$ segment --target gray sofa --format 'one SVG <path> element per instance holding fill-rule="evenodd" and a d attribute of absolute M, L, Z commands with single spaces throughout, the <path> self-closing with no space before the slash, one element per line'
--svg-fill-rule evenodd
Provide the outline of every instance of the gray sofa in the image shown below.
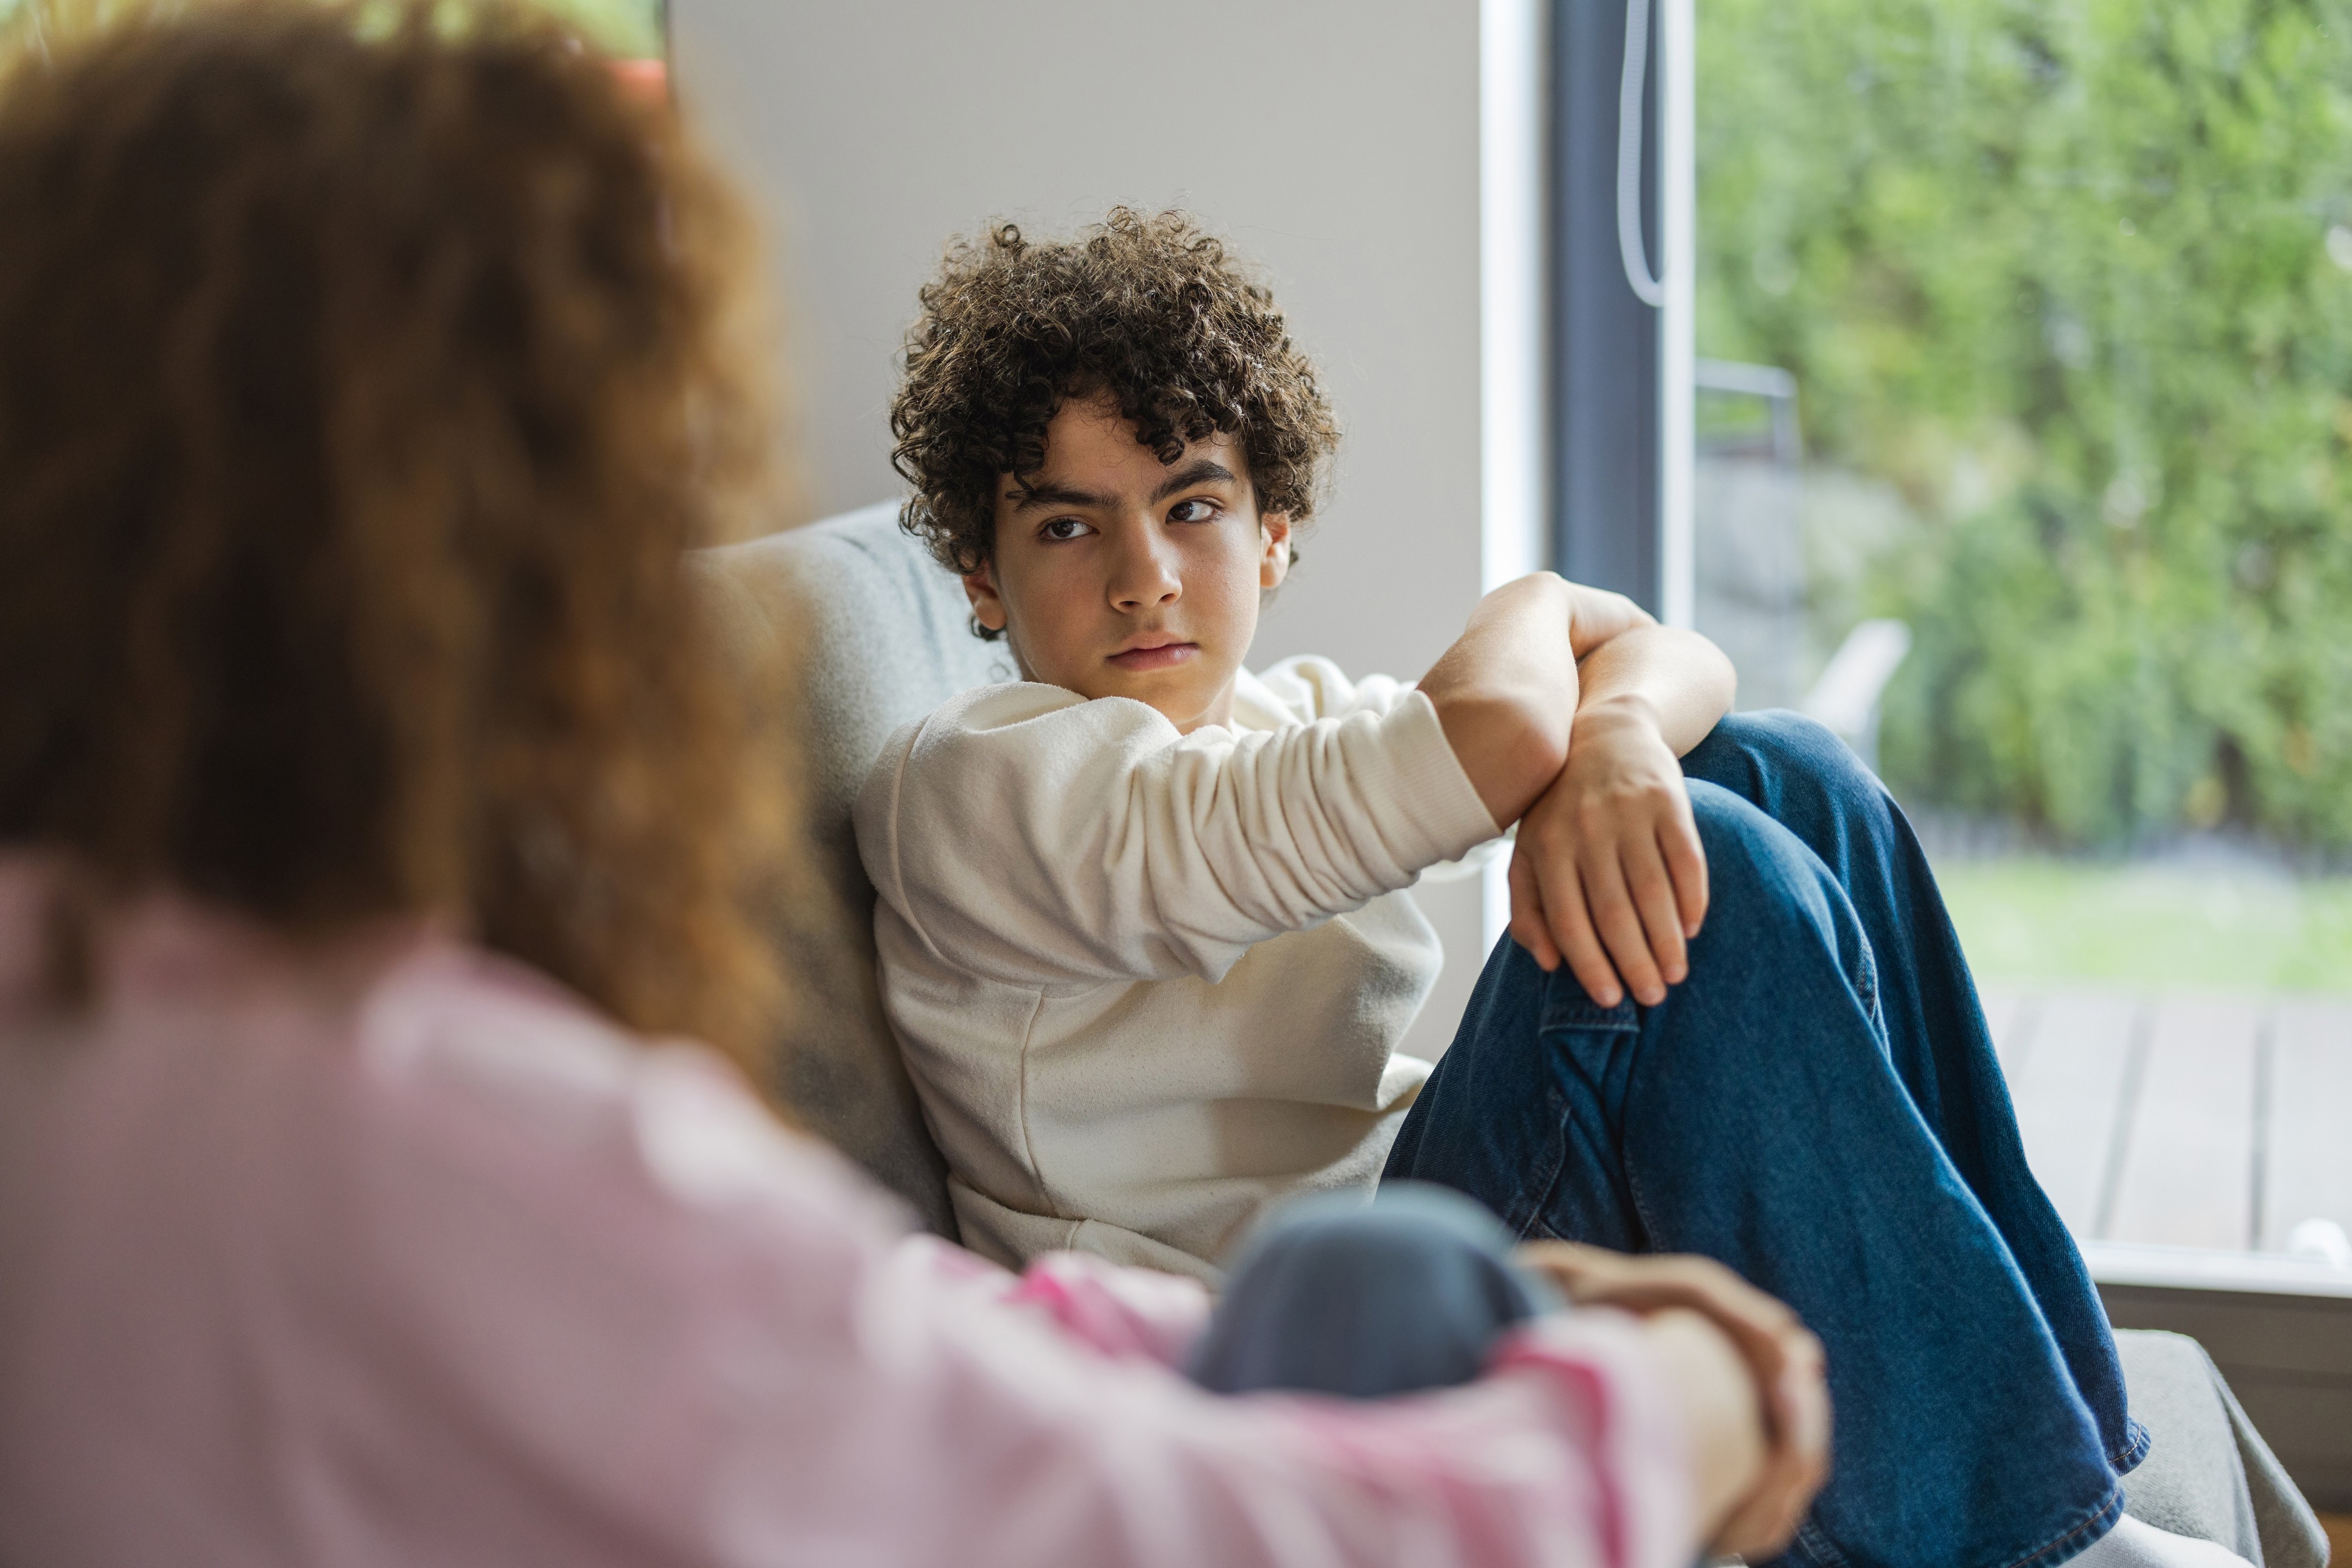
<path fill-rule="evenodd" d="M 803 768 L 798 798 L 801 835 L 813 858 L 819 907 L 774 922 L 797 1003 L 779 1046 L 785 1097 L 805 1126 L 834 1142 L 908 1202 L 940 1235 L 956 1239 L 940 1154 L 927 1131 L 880 1005 L 871 929 L 875 893 L 857 859 L 850 816 L 856 795 L 888 733 L 970 687 L 1014 678 L 1009 655 L 971 634 L 961 586 L 896 524 L 897 507 L 887 502 L 756 541 L 700 552 L 690 568 L 705 582 L 730 640 L 761 656 L 782 643 L 790 689 L 782 693 Z"/>
<path fill-rule="evenodd" d="M 971 635 L 961 587 L 897 526 L 897 504 L 887 502 L 757 541 L 700 552 L 691 563 L 731 641 L 752 656 L 784 647 L 792 679 L 777 696 L 781 721 L 793 728 L 803 768 L 797 801 L 814 870 L 808 908 L 779 912 L 773 929 L 798 1002 L 779 1045 L 783 1095 L 803 1124 L 855 1158 L 940 1235 L 955 1238 L 941 1157 L 928 1131 L 880 1006 L 871 923 L 875 894 L 857 860 L 849 812 L 866 771 L 890 731 L 973 685 L 1013 679 L 1009 655 Z M 2219 1542 L 2262 1568 L 2322 1568 L 2328 1550 L 2319 1526 L 2196 1342 L 2179 1335 L 2126 1331 L 2117 1336 L 2135 1411 L 2157 1437 L 2150 1458 L 2128 1481 L 2131 1511 L 2158 1526 Z"/>

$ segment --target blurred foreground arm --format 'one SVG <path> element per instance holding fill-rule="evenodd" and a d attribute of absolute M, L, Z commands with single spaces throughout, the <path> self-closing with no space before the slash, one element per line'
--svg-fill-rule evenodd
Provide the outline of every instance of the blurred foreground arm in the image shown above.
<path fill-rule="evenodd" d="M 1695 1487 L 1704 1531 L 1716 1550 L 1759 1561 L 1775 1556 L 1787 1545 L 1828 1476 L 1832 1421 L 1822 1347 L 1789 1308 L 1712 1259 L 1693 1256 L 1633 1256 L 1573 1243 L 1537 1242 L 1518 1248 L 1516 1261 L 1551 1280 L 1575 1305 L 1608 1305 L 1642 1314 L 1655 1354 L 1681 1395 L 1689 1435 Z"/>

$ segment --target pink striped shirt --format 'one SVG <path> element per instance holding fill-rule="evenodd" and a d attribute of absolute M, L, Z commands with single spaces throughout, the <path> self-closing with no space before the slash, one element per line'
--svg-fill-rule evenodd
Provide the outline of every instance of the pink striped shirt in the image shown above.
<path fill-rule="evenodd" d="M 307 959 L 230 917 L 158 897 L 107 922 L 92 1005 L 63 1017 L 37 1002 L 43 873 L 22 857 L 0 859 L 0 1562 L 47 1564 L 808 1564 L 1103 1565 L 1580 1564 L 1684 1568 L 1695 1551 L 1684 1447 L 1660 1378 L 1625 1322 L 1603 1312 L 1550 1319 L 1514 1337 L 1474 1386 L 1382 1404 L 1205 1395 L 1169 1369 L 1203 1322 L 1207 1302 L 1192 1282 L 1055 1254 L 1019 1278 L 908 1228 L 897 1205 L 824 1146 L 781 1129 L 720 1060 L 700 1047 L 635 1041 L 533 973 L 419 930 Z"/>

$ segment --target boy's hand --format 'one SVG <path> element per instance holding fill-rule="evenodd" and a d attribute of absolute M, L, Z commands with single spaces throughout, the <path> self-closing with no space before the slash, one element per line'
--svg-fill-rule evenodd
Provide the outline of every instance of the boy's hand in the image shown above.
<path fill-rule="evenodd" d="M 1739 1467 L 1735 1500 L 1725 1499 L 1712 1519 L 1715 1549 L 1758 1560 L 1776 1555 L 1790 1540 L 1828 1474 L 1832 1417 L 1822 1345 L 1786 1305 L 1749 1285 L 1719 1262 L 1696 1256 L 1628 1255 L 1579 1244 L 1546 1241 L 1521 1246 L 1513 1261 L 1550 1279 L 1574 1305 L 1610 1305 L 1646 1316 L 1680 1310 L 1697 1313 L 1721 1331 L 1748 1370 L 1764 1427 L 1761 1465 Z"/>
<path fill-rule="evenodd" d="M 1566 962 L 1596 1004 L 1613 1007 L 1622 998 L 1621 984 L 1644 1005 L 1656 1005 L 1688 973 L 1685 944 L 1701 928 L 1707 904 L 1707 874 L 1682 772 L 1655 720 L 1639 701 L 1605 700 L 1587 704 L 1574 718 L 1566 765 L 1521 820 L 1508 875 L 1512 899 L 1511 934 L 1548 973 Z"/>

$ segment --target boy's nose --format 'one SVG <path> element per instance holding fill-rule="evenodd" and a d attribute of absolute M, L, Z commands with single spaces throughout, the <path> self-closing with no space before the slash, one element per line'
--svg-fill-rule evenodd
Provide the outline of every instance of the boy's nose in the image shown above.
<path fill-rule="evenodd" d="M 1113 606 L 1123 612 L 1135 612 L 1171 603 L 1181 596 L 1181 584 L 1171 552 L 1153 538 L 1136 542 L 1121 552 L 1109 584 Z"/>

